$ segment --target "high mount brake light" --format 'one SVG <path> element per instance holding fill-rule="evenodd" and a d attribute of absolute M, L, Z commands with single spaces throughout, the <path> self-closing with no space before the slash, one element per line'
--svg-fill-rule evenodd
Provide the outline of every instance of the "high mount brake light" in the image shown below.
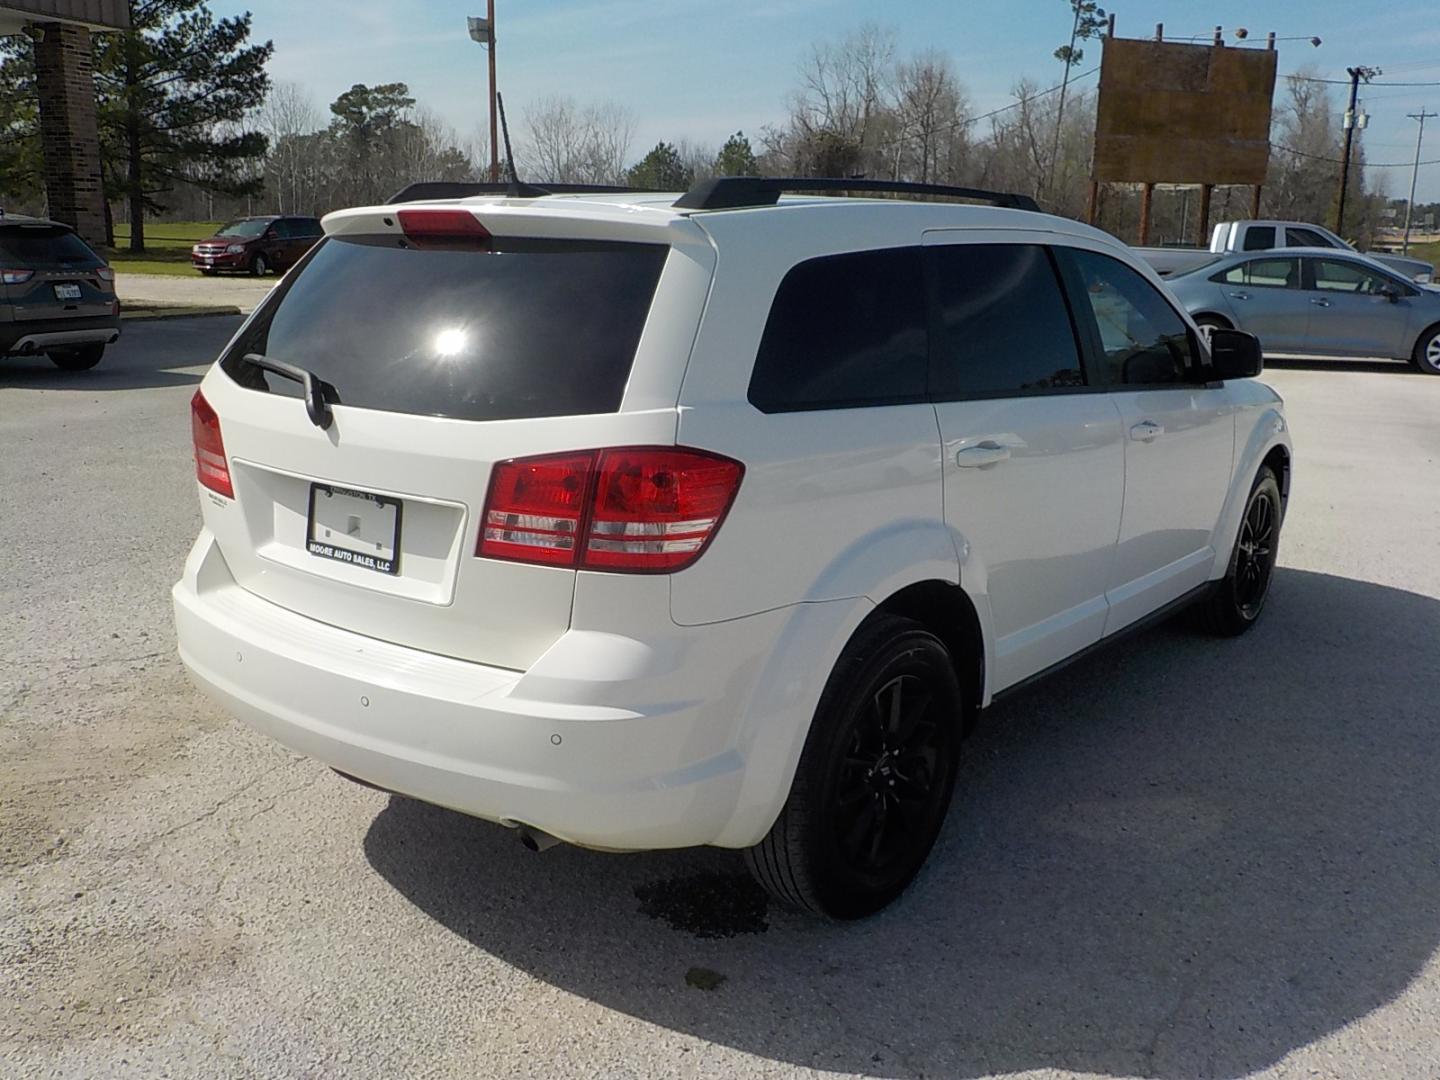
<path fill-rule="evenodd" d="M 745 468 L 737 461 L 707 452 L 676 447 L 635 447 L 548 455 L 502 462 L 494 466 L 476 556 L 581 569 L 639 573 L 672 573 L 692 564 L 712 540 L 736 496 Z"/>
<path fill-rule="evenodd" d="M 424 210 L 399 210 L 397 217 L 403 231 L 408 238 L 422 240 L 485 241 L 491 239 L 491 234 L 472 213 L 462 210 Z"/>
<path fill-rule="evenodd" d="M 219 416 L 198 389 L 191 400 L 192 432 L 197 479 L 205 487 L 228 498 L 235 498 L 220 428 Z"/>

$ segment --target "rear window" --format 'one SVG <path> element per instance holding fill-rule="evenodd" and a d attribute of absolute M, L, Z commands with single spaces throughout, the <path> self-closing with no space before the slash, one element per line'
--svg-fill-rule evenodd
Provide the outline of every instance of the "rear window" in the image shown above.
<path fill-rule="evenodd" d="M 918 247 L 836 255 L 803 262 L 790 270 L 777 291 L 759 348 L 749 389 L 749 400 L 764 412 L 875 405 L 922 400 L 926 392 L 928 342 L 921 257 Z"/>
<path fill-rule="evenodd" d="M 7 265 L 13 263 L 19 268 L 32 268 L 73 265 L 99 265 L 101 259 L 78 236 L 66 229 L 53 226 L 0 226 L 0 256 Z"/>
<path fill-rule="evenodd" d="M 326 239 L 280 287 L 228 352 L 221 366 L 233 379 L 254 389 L 299 397 L 300 385 L 263 372 L 242 360 L 249 352 L 301 366 L 334 385 L 341 405 L 478 421 L 613 412 L 618 409 L 668 249 L 665 245 L 495 237 L 490 248 L 414 246 L 401 238 L 345 238 Z"/>

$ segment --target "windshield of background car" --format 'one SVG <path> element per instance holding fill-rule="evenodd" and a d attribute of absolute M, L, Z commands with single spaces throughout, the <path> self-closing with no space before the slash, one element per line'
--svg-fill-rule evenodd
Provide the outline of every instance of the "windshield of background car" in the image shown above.
<path fill-rule="evenodd" d="M 313 249 L 313 254 L 279 286 L 225 356 L 221 367 L 238 382 L 253 389 L 296 397 L 300 384 L 270 375 L 242 359 L 249 352 L 300 366 L 335 386 L 341 405 L 475 421 L 615 412 L 619 407 L 666 256 L 667 245 L 494 237 L 485 247 L 417 245 L 396 237 L 331 237 Z"/>
<path fill-rule="evenodd" d="M 271 224 L 269 220 L 245 220 L 229 223 L 215 235 L 219 237 L 253 239 L 262 236 Z"/>

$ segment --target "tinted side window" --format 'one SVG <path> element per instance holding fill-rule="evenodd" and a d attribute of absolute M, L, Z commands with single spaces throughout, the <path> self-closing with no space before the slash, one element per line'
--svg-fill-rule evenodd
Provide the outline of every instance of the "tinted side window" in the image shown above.
<path fill-rule="evenodd" d="M 1299 288 L 1299 261 L 1290 257 L 1270 259 L 1255 259 L 1237 265 L 1212 277 L 1210 280 L 1227 284 L 1258 287 Z"/>
<path fill-rule="evenodd" d="M 300 218 L 291 220 L 295 236 L 307 238 L 317 238 L 323 235 L 323 227 L 318 219 L 310 218 Z"/>
<path fill-rule="evenodd" d="M 1008 392 L 1083 386 L 1085 382 L 1069 312 L 1048 252 L 1038 245 L 948 245 L 927 250 L 935 285 L 941 335 L 935 344 L 935 372 L 932 392 L 938 396 L 1001 394 Z"/>
<path fill-rule="evenodd" d="M 281 219 L 271 224 L 270 230 L 276 238 L 282 239 L 286 239 L 296 235 L 292 227 L 292 223 L 287 219 Z"/>
<path fill-rule="evenodd" d="M 1148 281 L 1116 259 L 1088 251 L 1074 250 L 1072 255 L 1080 273 L 1108 367 L 1111 384 L 1146 385 L 1190 382 L 1196 359 L 1188 327 L 1171 305 Z"/>
<path fill-rule="evenodd" d="M 855 406 L 922 399 L 926 391 L 928 342 L 920 248 L 908 248 L 845 254 L 806 261 L 791 269 L 779 286 L 763 334 L 749 388 L 749 401 L 766 412 L 825 407 Z"/>
<path fill-rule="evenodd" d="M 1273 249 L 1276 245 L 1276 229 L 1272 226 L 1253 226 L 1246 230 L 1243 242 L 1243 250 L 1266 250 Z"/>
<path fill-rule="evenodd" d="M 1322 247 L 1331 248 L 1336 246 L 1321 234 L 1311 229 L 1291 227 L 1286 230 L 1288 246 L 1311 247 Z"/>

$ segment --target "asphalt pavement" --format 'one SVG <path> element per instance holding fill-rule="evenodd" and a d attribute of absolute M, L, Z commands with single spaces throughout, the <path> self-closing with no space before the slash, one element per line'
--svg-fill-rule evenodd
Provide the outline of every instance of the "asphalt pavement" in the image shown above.
<path fill-rule="evenodd" d="M 1440 381 L 1395 364 L 1283 364 L 1266 375 L 1288 400 L 1298 462 L 1273 593 L 1263 623 L 1244 639 L 1217 642 L 1170 623 L 1086 659 L 986 715 L 970 745 L 954 808 L 928 870 L 895 907 L 859 925 L 825 925 L 764 904 L 733 852 L 709 851 L 617 856 L 560 847 L 535 856 L 501 828 L 355 786 L 233 723 L 190 688 L 175 656 L 167 594 L 199 525 L 186 401 L 237 318 L 135 324 L 93 373 L 63 374 L 42 360 L 0 360 L 0 1001 L 0 1075 L 23 1077 L 974 1077 L 992 1075 L 1422 1077 L 1440 1075 L 1440 448 Z"/>

